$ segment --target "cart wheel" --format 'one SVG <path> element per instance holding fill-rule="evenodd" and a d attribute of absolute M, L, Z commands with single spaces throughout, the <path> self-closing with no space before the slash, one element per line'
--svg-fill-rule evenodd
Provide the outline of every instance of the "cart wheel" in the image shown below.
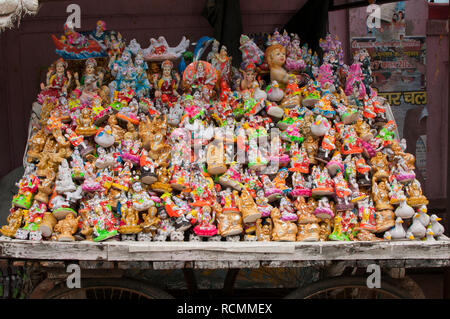
<path fill-rule="evenodd" d="M 391 280 L 383 279 L 381 282 L 381 288 L 368 288 L 366 282 L 367 278 L 363 277 L 337 277 L 335 278 L 325 279 L 311 284 L 305 287 L 300 288 L 292 292 L 285 297 L 287 299 L 404 299 L 412 299 L 412 296 L 398 284 L 397 285 Z"/>
<path fill-rule="evenodd" d="M 174 297 L 158 288 L 152 287 L 143 282 L 130 279 L 107 279 L 103 278 L 93 279 L 81 279 L 81 288 L 75 288 L 71 289 L 66 287 L 65 283 L 61 284 L 53 289 L 46 295 L 45 299 L 173 299 Z"/>

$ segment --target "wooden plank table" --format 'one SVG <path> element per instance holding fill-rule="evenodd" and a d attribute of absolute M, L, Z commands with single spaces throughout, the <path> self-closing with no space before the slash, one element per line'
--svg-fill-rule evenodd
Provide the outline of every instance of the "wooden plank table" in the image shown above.
<path fill-rule="evenodd" d="M 151 242 L 113 241 L 97 243 L 85 241 L 75 242 L 66 242 L 32 241 L 0 238 L 0 259 L 18 261 L 37 261 L 43 264 L 48 264 L 77 262 L 85 268 L 120 268 L 124 269 L 129 268 L 177 269 L 186 268 L 209 269 L 222 268 L 296 267 L 315 266 L 325 266 L 332 263 L 340 262 L 344 264 L 356 266 L 363 266 L 373 263 L 377 263 L 381 266 L 401 268 L 428 267 L 450 267 L 450 239 L 442 235 L 437 242 L 409 241 L 351 242 L 193 242 Z"/>

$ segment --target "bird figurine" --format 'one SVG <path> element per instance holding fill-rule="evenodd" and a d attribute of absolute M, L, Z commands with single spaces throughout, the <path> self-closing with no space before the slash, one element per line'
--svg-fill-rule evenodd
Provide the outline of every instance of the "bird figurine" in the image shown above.
<path fill-rule="evenodd" d="M 434 234 L 432 230 L 429 228 L 428 227 L 426 234 L 426 238 L 424 240 L 428 242 L 433 242 L 437 240 L 434 238 Z"/>
<path fill-rule="evenodd" d="M 395 215 L 398 217 L 400 217 L 403 219 L 408 219 L 412 217 L 413 217 L 415 212 L 413 208 L 407 204 L 405 199 L 401 200 L 399 205 L 396 209 L 395 211 Z"/>
<path fill-rule="evenodd" d="M 427 213 L 427 207 L 426 205 L 422 205 L 417 209 L 417 213 L 420 215 L 419 218 L 420 221 L 425 227 L 429 225 L 430 221 L 430 217 Z"/>
<path fill-rule="evenodd" d="M 405 236 L 407 240 L 408 239 L 411 240 L 415 240 L 415 238 L 411 231 L 407 231 Z"/>
<path fill-rule="evenodd" d="M 397 217 L 396 221 L 395 222 L 395 226 L 389 231 L 392 239 L 396 240 L 399 239 L 403 239 L 406 237 L 406 233 L 404 228 L 402 224 L 403 224 L 403 221 L 401 217 Z"/>
<path fill-rule="evenodd" d="M 105 148 L 107 148 L 113 145 L 115 141 L 112 131 L 111 127 L 107 124 L 104 128 L 98 131 L 94 139 L 97 144 Z"/>
<path fill-rule="evenodd" d="M 434 234 L 434 236 L 439 236 L 443 235 L 444 231 L 444 227 L 438 222 L 443 219 L 441 218 L 440 218 L 436 215 L 434 214 L 430 216 L 431 229 Z"/>
<path fill-rule="evenodd" d="M 414 237 L 419 239 L 425 237 L 426 233 L 426 229 L 424 225 L 421 223 L 419 219 L 420 215 L 416 213 L 413 218 L 413 222 L 409 228 L 408 228 L 407 232 L 411 232 Z"/>
<path fill-rule="evenodd" d="M 264 102 L 267 98 L 268 97 L 266 92 L 260 88 L 259 83 L 256 81 L 255 80 L 252 84 L 253 90 L 253 97 L 258 101 L 263 100 Z"/>
<path fill-rule="evenodd" d="M 275 81 L 272 81 L 271 85 L 267 87 L 267 97 L 269 101 L 275 102 L 279 102 L 283 99 L 284 95 L 284 93 L 283 91 L 279 86 L 278 82 L 274 80 Z"/>
<path fill-rule="evenodd" d="M 384 234 L 383 239 L 384 237 L 384 240 L 390 241 L 392 238 L 390 231 L 386 231 Z"/>

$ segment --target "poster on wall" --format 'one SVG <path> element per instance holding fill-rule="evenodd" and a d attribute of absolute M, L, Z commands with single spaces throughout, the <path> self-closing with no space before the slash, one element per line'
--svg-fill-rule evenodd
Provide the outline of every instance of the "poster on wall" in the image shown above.
<path fill-rule="evenodd" d="M 418 131 L 417 127 L 411 127 L 425 115 L 427 102 L 426 89 L 426 36 L 406 36 L 405 1 L 381 5 L 381 23 L 380 28 L 367 29 L 367 36 L 351 37 L 351 50 L 352 54 L 361 49 L 366 49 L 371 57 L 371 68 L 374 81 L 372 85 L 380 95 L 388 100 L 397 123 L 400 137 L 409 140 L 413 138 L 416 143 L 413 147 L 409 146 L 409 150 L 415 151 L 417 169 L 419 173 L 420 180 L 424 181 L 426 177 L 426 136 L 415 135 L 414 131 Z M 412 119 L 412 114 L 417 117 L 416 121 L 405 121 L 406 118 Z"/>

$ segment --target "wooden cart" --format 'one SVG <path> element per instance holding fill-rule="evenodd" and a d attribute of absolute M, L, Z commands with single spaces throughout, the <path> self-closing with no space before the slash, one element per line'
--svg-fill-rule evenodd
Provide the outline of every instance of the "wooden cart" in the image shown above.
<path fill-rule="evenodd" d="M 112 241 L 99 243 L 87 242 L 36 242 L 1 238 L 0 243 L 0 268 L 5 269 L 19 269 L 16 274 L 27 274 L 27 280 L 17 275 L 13 277 L 26 287 L 24 296 L 36 298 L 167 298 L 180 295 L 176 288 L 184 288 L 185 296 L 195 296 L 200 290 L 208 291 L 202 281 L 209 277 L 216 296 L 238 296 L 233 293 L 238 275 L 246 279 L 246 283 L 240 285 L 252 288 L 252 282 L 265 281 L 266 286 L 280 289 L 287 281 L 292 283 L 279 297 L 298 298 L 424 298 L 421 288 L 405 275 L 405 269 L 446 267 L 450 266 L 450 239 L 442 235 L 437 242 L 416 241 L 370 242 L 163 242 L 126 242 Z M 380 289 L 367 288 L 367 265 L 378 264 L 382 270 Z M 81 289 L 67 288 L 67 266 L 71 264 L 78 264 L 81 276 Z M 309 269 L 321 272 L 319 277 L 312 272 L 304 272 Z M 9 282 L 10 288 L 20 284 Z M 303 277 L 300 281 L 291 278 L 298 278 L 301 273 Z M 247 291 L 246 296 L 251 297 L 252 291 Z"/>

